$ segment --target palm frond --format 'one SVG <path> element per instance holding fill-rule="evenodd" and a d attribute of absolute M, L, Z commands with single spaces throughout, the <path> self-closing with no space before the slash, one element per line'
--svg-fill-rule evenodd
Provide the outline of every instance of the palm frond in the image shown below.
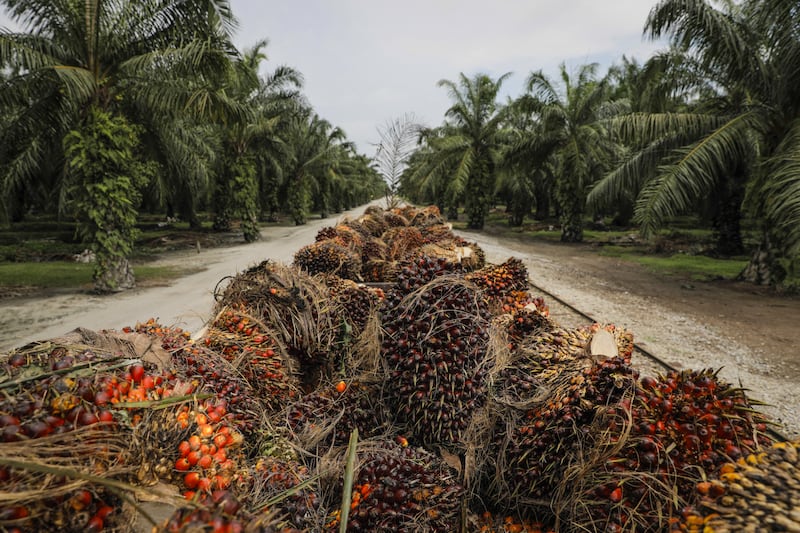
<path fill-rule="evenodd" d="M 694 144 L 677 151 L 678 157 L 674 162 L 659 169 L 659 175 L 643 188 L 636 203 L 635 220 L 641 224 L 641 232 L 645 235 L 650 235 L 669 218 L 689 209 L 695 201 L 708 195 L 718 181 L 733 170 L 733 165 L 752 158 L 754 149 L 749 132 L 760 117 L 752 112 L 736 116 Z"/>
<path fill-rule="evenodd" d="M 797 256 L 800 252 L 800 119 L 795 119 L 791 125 L 787 134 L 766 164 L 768 180 L 763 191 L 766 216 L 775 230 L 782 234 L 785 244 L 791 255 Z"/>

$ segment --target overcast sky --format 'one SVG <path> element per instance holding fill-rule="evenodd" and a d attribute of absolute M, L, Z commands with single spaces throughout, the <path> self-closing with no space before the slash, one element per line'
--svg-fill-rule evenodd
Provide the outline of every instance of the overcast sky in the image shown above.
<path fill-rule="evenodd" d="M 266 51 L 269 59 L 262 68 L 268 71 L 283 63 L 299 70 L 305 77 L 304 91 L 317 113 L 345 131 L 361 153 L 372 156 L 379 137 L 377 128 L 409 111 L 428 126 L 440 125 L 449 103 L 446 90 L 435 85 L 441 79 L 457 80 L 460 71 L 470 76 L 480 71 L 495 77 L 510 71 L 514 75 L 504 83 L 504 95 L 518 96 L 529 72 L 540 69 L 553 77 L 562 61 L 570 68 L 589 62 L 599 62 L 603 69 L 624 55 L 643 60 L 662 45 L 645 40 L 642 35 L 645 19 L 657 0 L 410 0 L 229 0 L 240 23 L 235 40 L 241 50 L 266 37 L 271 41 Z M 0 14 L 0 25 L 6 26 L 7 17 Z"/>
<path fill-rule="evenodd" d="M 260 38 L 269 38 L 267 70 L 284 63 L 299 69 L 305 76 L 305 93 L 319 114 L 344 130 L 362 153 L 374 155 L 374 144 L 380 139 L 376 128 L 410 111 L 429 126 L 439 125 L 449 104 L 446 90 L 436 85 L 440 79 L 457 80 L 461 71 L 470 76 L 480 71 L 495 77 L 509 71 L 515 74 L 504 83 L 507 95 L 518 96 L 530 71 L 541 69 L 553 77 L 561 61 L 569 68 L 595 61 L 606 67 L 625 54 L 643 60 L 661 46 L 643 38 L 644 21 L 656 0 L 426 0 L 281 0 L 231 0 L 235 15 L 239 18 L 238 46 L 250 46 Z"/>

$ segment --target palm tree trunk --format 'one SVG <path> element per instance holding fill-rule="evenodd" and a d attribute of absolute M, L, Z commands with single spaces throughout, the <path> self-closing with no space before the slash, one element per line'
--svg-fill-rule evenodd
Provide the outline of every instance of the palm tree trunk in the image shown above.
<path fill-rule="evenodd" d="M 583 236 L 582 220 L 578 217 L 561 217 L 561 242 L 567 242 L 571 243 L 582 242 Z"/>
<path fill-rule="evenodd" d="M 583 238 L 583 207 L 585 204 L 585 198 L 581 196 L 577 188 L 577 184 L 571 181 L 563 180 L 557 191 L 557 197 L 560 209 L 559 218 L 561 226 L 561 242 L 582 242 Z"/>
<path fill-rule="evenodd" d="M 758 247 L 753 253 L 748 264 L 745 268 L 739 275 L 737 279 L 760 285 L 778 286 L 786 278 L 787 274 L 785 269 L 777 259 L 782 256 L 773 246 L 767 232 L 765 231 L 761 242 Z"/>
<path fill-rule="evenodd" d="M 744 251 L 741 232 L 741 221 L 742 217 L 741 208 L 745 193 L 743 179 L 732 179 L 721 187 L 713 220 L 714 235 L 716 242 L 716 248 L 718 253 L 724 256 L 741 255 Z"/>
<path fill-rule="evenodd" d="M 121 292 L 135 287 L 135 279 L 133 270 L 127 258 L 119 257 L 112 257 L 102 264 L 98 263 L 93 279 L 95 292 L 104 293 Z"/>

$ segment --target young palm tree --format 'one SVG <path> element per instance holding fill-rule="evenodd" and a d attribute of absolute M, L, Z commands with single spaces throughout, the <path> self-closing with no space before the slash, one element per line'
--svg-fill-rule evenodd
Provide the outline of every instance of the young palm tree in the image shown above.
<path fill-rule="evenodd" d="M 227 68 L 234 51 L 229 39 L 234 23 L 228 0 L 142 0 L 135 2 L 100 0 L 69 2 L 54 0 L 0 0 L 11 18 L 25 29 L 19 33 L 0 31 L 0 66 L 16 68 L 18 73 L 0 84 L 0 114 L 7 116 L 1 133 L 0 144 L 15 148 L 6 154 L 0 184 L 5 193 L 24 183 L 37 183 L 47 168 L 67 168 L 58 186 L 64 207 L 71 191 L 78 192 L 103 179 L 102 169 L 88 165 L 64 164 L 64 139 L 75 130 L 85 139 L 93 136 L 92 128 L 111 123 L 124 128 L 126 123 L 142 127 L 144 135 L 155 145 L 165 166 L 185 178 L 189 172 L 198 171 L 194 148 L 203 143 L 186 124 L 194 124 L 199 116 L 213 111 L 236 115 L 237 107 L 227 105 L 223 98 L 209 89 L 211 81 Z M 90 239 L 98 254 L 107 256 L 98 265 L 111 265 L 113 271 L 131 273 L 126 258 L 110 250 L 123 248 L 105 246 L 109 229 L 102 225 L 92 228 Z M 109 217 L 117 206 L 124 211 L 130 199 L 124 197 L 124 188 L 110 192 Z M 134 224 L 129 217 L 111 221 L 114 230 Z M 109 279 L 97 290 L 114 290 L 126 287 Z M 77 213 L 84 226 L 92 226 L 89 213 Z M 98 272 L 95 279 L 108 279 Z M 113 117 L 125 117 L 118 124 Z M 119 234 L 133 235 L 126 229 Z"/>
<path fill-rule="evenodd" d="M 647 235 L 675 215 L 689 210 L 705 197 L 718 199 L 718 225 L 733 225 L 735 231 L 723 230 L 722 235 L 735 234 L 746 190 L 748 197 L 744 203 L 763 224 L 765 237 L 746 274 L 752 281 L 778 283 L 784 273 L 777 256 L 796 257 L 800 249 L 800 101 L 800 43 L 797 32 L 800 17 L 795 3 L 781 0 L 749 0 L 740 4 L 724 3 L 719 8 L 707 0 L 664 0 L 652 9 L 645 28 L 652 37 L 670 36 L 672 47 L 685 55 L 697 83 L 692 88 L 702 104 L 689 113 L 641 114 L 622 119 L 618 129 L 632 139 L 637 139 L 640 150 L 592 192 L 593 199 L 607 199 L 638 178 L 641 187 L 635 214 Z M 708 87 L 717 91 L 713 98 L 708 98 Z"/>
<path fill-rule="evenodd" d="M 446 88 L 453 104 L 446 112 L 446 124 L 436 132 L 442 135 L 428 135 L 430 157 L 415 170 L 422 179 L 411 179 L 421 182 L 423 188 L 431 188 L 425 183 L 440 183 L 445 180 L 450 206 L 455 206 L 463 199 L 468 220 L 468 228 L 481 229 L 494 199 L 496 171 L 502 145 L 502 126 L 505 116 L 505 106 L 497 102 L 497 97 L 502 84 L 511 74 L 507 73 L 494 80 L 484 74 L 476 74 L 472 79 L 461 73 L 458 83 L 448 80 L 440 80 L 438 85 Z"/>
<path fill-rule="evenodd" d="M 312 205 L 312 195 L 316 192 L 317 206 L 325 216 L 329 210 L 331 174 L 347 152 L 341 149 L 345 143 L 345 133 L 308 109 L 303 109 L 295 114 L 288 129 L 284 133 L 284 142 L 289 149 L 282 164 L 285 181 L 285 195 L 291 216 L 297 225 L 305 224 Z"/>
<path fill-rule="evenodd" d="M 529 168 L 530 173 L 549 164 L 555 167 L 555 198 L 558 206 L 561 225 L 561 241 L 566 242 L 578 242 L 582 240 L 586 196 L 589 186 L 600 177 L 615 154 L 616 147 L 608 137 L 602 120 L 615 111 L 614 106 L 608 104 L 607 82 L 596 78 L 597 64 L 582 65 L 573 81 L 563 63 L 560 67 L 563 93 L 559 92 L 554 83 L 540 71 L 532 73 L 528 80 L 528 93 L 520 97 L 516 105 L 528 110 L 534 120 L 534 127 L 511 147 L 506 155 L 506 165 Z"/>
<path fill-rule="evenodd" d="M 249 112 L 247 121 L 236 120 L 223 123 L 220 128 L 225 154 L 218 169 L 215 202 L 215 229 L 229 229 L 230 218 L 234 216 L 240 219 L 245 242 L 251 242 L 259 238 L 258 216 L 260 210 L 259 199 L 260 171 L 264 171 L 264 164 L 273 152 L 281 147 L 278 129 L 283 114 L 290 113 L 301 101 L 299 90 L 302 84 L 302 75 L 291 67 L 281 66 L 263 79 L 259 73 L 259 67 L 267 57 L 264 50 L 268 44 L 268 40 L 261 40 L 249 49 L 245 50 L 241 58 L 234 62 L 234 68 L 221 87 L 228 96 Z"/>

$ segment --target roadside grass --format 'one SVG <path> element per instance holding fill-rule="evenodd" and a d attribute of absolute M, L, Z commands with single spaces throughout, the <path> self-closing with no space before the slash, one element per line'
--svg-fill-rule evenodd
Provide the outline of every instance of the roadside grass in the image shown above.
<path fill-rule="evenodd" d="M 725 279 L 735 279 L 747 265 L 748 257 L 716 258 L 701 253 L 712 243 L 712 230 L 700 226 L 699 221 L 692 217 L 679 217 L 668 229 L 664 229 L 648 241 L 639 240 L 637 228 L 610 228 L 606 230 L 584 229 L 584 242 L 580 245 L 595 251 L 600 255 L 638 263 L 657 274 L 686 278 L 696 281 L 709 281 Z M 508 225 L 508 215 L 498 208 L 488 214 L 483 232 L 494 236 L 518 239 L 533 242 L 560 243 L 560 228 L 556 220 L 537 221 L 526 219 L 522 226 L 512 227 Z M 452 221 L 454 229 L 468 230 L 466 220 Z"/>
<path fill-rule="evenodd" d="M 695 281 L 707 281 L 723 279 L 734 279 L 742 272 L 749 260 L 745 257 L 725 259 L 714 258 L 703 255 L 693 255 L 682 253 L 667 255 L 645 255 L 641 250 L 629 247 L 607 245 L 599 248 L 599 255 L 607 257 L 613 257 L 638 263 L 655 273 L 660 274 L 685 276 Z"/>
<path fill-rule="evenodd" d="M 46 262 L 28 262 L 0 263 L 0 288 L 27 287 L 46 289 L 91 288 L 94 265 L 90 264 L 61 261 L 50 261 Z M 141 265 L 134 265 L 137 283 L 151 285 L 162 283 L 186 274 L 189 270 L 170 267 Z"/>
<path fill-rule="evenodd" d="M 74 222 L 62 221 L 51 215 L 33 215 L 28 220 L 0 229 L 0 289 L 11 289 L 24 287 L 28 291 L 59 289 L 89 290 L 92 286 L 93 264 L 76 263 L 71 259 L 88 247 L 77 240 Z M 164 215 L 141 214 L 137 226 L 140 231 L 131 257 L 138 286 L 149 286 L 162 284 L 197 270 L 148 265 L 160 254 L 180 250 L 193 249 L 198 246 L 208 248 L 245 244 L 236 228 L 230 232 L 217 232 L 212 229 L 211 214 L 200 213 L 201 228 L 190 229 L 188 222 L 175 221 L 165 225 Z M 288 216 L 281 216 L 277 221 L 260 223 L 260 227 L 290 227 L 295 225 Z M 339 214 L 329 216 L 332 225 Z M 309 218 L 320 216 L 312 213 Z"/>

